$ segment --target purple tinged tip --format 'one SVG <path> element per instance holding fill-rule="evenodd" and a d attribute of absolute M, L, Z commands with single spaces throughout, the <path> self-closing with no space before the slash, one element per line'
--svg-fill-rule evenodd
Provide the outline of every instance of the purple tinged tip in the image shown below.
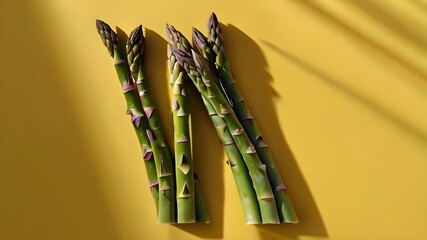
<path fill-rule="evenodd" d="M 147 107 L 145 108 L 144 109 L 144 110 L 148 119 L 150 119 L 155 109 L 155 107 Z"/>
<path fill-rule="evenodd" d="M 260 136 L 256 139 L 258 140 L 257 145 L 258 148 L 267 148 L 268 146 L 266 142 L 265 142 L 261 136 Z"/>
<path fill-rule="evenodd" d="M 146 133 L 149 140 L 151 143 L 154 139 L 153 134 L 151 130 L 150 129 L 146 129 Z"/>
<path fill-rule="evenodd" d="M 123 87 L 123 93 L 124 93 L 135 90 L 134 85 L 125 81 L 123 84 L 122 89 Z"/>
<path fill-rule="evenodd" d="M 126 112 L 126 113 L 131 115 L 131 121 L 137 129 L 138 128 L 139 128 L 141 120 L 141 118 L 142 116 L 134 112 L 133 110 L 129 109 Z"/>
<path fill-rule="evenodd" d="M 193 58 L 194 61 L 197 68 L 201 73 L 203 69 L 203 57 L 198 54 L 198 53 L 193 50 L 191 50 L 191 51 Z"/>
<path fill-rule="evenodd" d="M 140 25 L 134 29 L 130 34 L 128 38 L 127 45 L 127 53 L 129 53 L 135 45 L 140 45 L 140 51 L 142 55 L 144 48 L 145 39 L 143 35 L 142 25 Z"/>
<path fill-rule="evenodd" d="M 146 161 L 150 160 L 153 154 L 152 150 L 145 145 L 142 146 L 143 150 L 143 159 Z"/>
<path fill-rule="evenodd" d="M 188 66 L 184 66 L 187 65 L 185 64 L 194 66 L 194 61 L 190 55 L 186 52 L 173 46 L 172 44 L 169 45 L 171 52 L 171 54 L 173 54 L 181 66 L 185 68 L 186 71 L 189 71 Z"/>
<path fill-rule="evenodd" d="M 170 43 L 173 44 L 174 44 L 179 41 L 178 37 L 179 33 L 175 28 L 175 27 L 169 24 L 166 24 L 166 34 Z"/>
<path fill-rule="evenodd" d="M 277 191 L 285 190 L 286 188 L 286 187 L 283 182 L 281 182 L 276 186 L 275 186 L 274 190 Z"/>
<path fill-rule="evenodd" d="M 215 28 L 216 25 L 218 25 L 218 20 L 216 15 L 213 11 L 209 19 L 208 24 L 208 29 Z"/>
<path fill-rule="evenodd" d="M 253 116 L 249 111 L 245 117 L 245 120 L 252 120 L 255 118 Z"/>
<path fill-rule="evenodd" d="M 173 26 L 169 24 L 166 24 L 166 34 L 168 38 L 168 39 L 171 43 L 173 37 L 172 32 L 172 30 Z"/>
<path fill-rule="evenodd" d="M 207 74 L 208 72 L 208 76 L 212 76 L 212 73 L 207 59 L 204 58 L 204 57 L 197 53 L 193 50 L 192 49 L 192 53 L 193 57 L 196 67 L 200 73 L 206 72 Z M 207 83 L 210 81 L 205 81 L 203 82 Z"/>
<path fill-rule="evenodd" d="M 96 22 L 96 27 L 98 30 L 99 31 L 107 31 L 107 32 L 111 31 L 111 27 L 108 24 L 103 21 L 99 19 L 97 19 Z"/>
<path fill-rule="evenodd" d="M 141 121 L 141 116 L 135 116 L 135 114 L 132 118 L 132 122 L 133 122 L 135 127 L 138 128 L 139 128 Z"/>
<path fill-rule="evenodd" d="M 150 181 L 149 186 L 150 188 L 155 187 L 157 187 L 159 185 L 158 181 Z"/>
<path fill-rule="evenodd" d="M 175 97 L 173 97 L 172 106 L 172 110 L 176 110 L 180 107 L 178 102 Z"/>
<path fill-rule="evenodd" d="M 194 28 L 193 27 L 192 33 L 193 41 L 194 45 L 198 48 L 199 51 L 202 51 L 202 48 L 205 48 L 203 47 L 208 46 L 208 42 L 207 39 L 198 29 Z"/>

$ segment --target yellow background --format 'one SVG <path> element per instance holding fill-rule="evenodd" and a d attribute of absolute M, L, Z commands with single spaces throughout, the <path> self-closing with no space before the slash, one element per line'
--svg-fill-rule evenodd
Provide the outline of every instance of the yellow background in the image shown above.
<path fill-rule="evenodd" d="M 427 2 L 423 0 L 316 1 L 312 0 L 230 1 L 221 0 L 177 1 L 105 1 L 64 0 L 22 1 L 17 0 L 0 2 L 0 75 L 0 239 L 4 240 L 165 239 L 308 239 L 397 239 L 427 239 Z M 294 201 L 301 223 L 296 225 L 246 226 L 231 172 L 226 165 L 224 153 L 196 93 L 192 93 L 194 156 L 212 219 L 209 225 L 201 224 L 178 226 L 156 224 L 154 206 L 150 197 L 139 147 L 125 111 L 125 103 L 109 56 L 95 30 L 95 19 L 99 18 L 128 32 L 141 23 L 146 29 L 147 42 L 146 59 L 148 75 L 170 142 L 172 133 L 166 67 L 165 23 L 171 23 L 189 38 L 192 25 L 206 34 L 206 21 L 214 10 L 222 23 L 227 52 L 237 81 L 263 132 Z"/>

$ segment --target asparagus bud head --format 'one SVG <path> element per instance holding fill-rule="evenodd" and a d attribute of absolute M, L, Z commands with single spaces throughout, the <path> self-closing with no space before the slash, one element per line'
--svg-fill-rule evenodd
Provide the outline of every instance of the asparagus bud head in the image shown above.
<path fill-rule="evenodd" d="M 178 45 L 176 44 L 180 43 L 181 45 L 181 49 L 188 51 L 192 48 L 190 43 L 181 32 L 175 29 L 175 27 L 169 24 L 167 24 L 166 27 L 166 31 L 168 39 L 169 42 L 176 47 L 178 47 Z"/>
<path fill-rule="evenodd" d="M 132 31 L 129 36 L 128 40 L 126 44 L 126 49 L 127 59 L 132 73 L 136 73 L 142 61 L 142 57 L 144 52 L 145 46 L 145 39 L 143 35 L 142 25 L 140 25 Z"/>
<path fill-rule="evenodd" d="M 118 46 L 118 39 L 117 35 L 111 28 L 108 24 L 103 21 L 98 19 L 97 21 L 96 19 L 96 25 L 97 31 L 100 36 L 103 43 L 106 46 L 110 56 L 114 58 L 114 49 L 119 47 Z"/>

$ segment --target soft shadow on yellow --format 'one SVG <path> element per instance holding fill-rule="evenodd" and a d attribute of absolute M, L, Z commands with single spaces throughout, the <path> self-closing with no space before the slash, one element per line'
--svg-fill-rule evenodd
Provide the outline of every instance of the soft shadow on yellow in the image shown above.
<path fill-rule="evenodd" d="M 40 21 L 37 8 L 21 1 L 3 1 L 1 5 L 2 13 L 2 38 L 1 81 L 0 156 L 0 239 L 65 239 L 117 239 L 117 232 L 94 166 L 90 147 L 85 139 L 84 127 L 77 122 L 78 112 L 73 106 L 61 82 L 66 80 L 65 74 L 57 70 L 59 62 L 48 42 L 43 26 Z"/>
<path fill-rule="evenodd" d="M 289 61 L 300 67 L 309 73 L 315 76 L 320 80 L 338 89 L 343 92 L 348 96 L 354 99 L 363 104 L 392 122 L 402 129 L 418 139 L 423 141 L 427 141 L 427 136 L 421 132 L 415 127 L 403 119 L 397 114 L 382 107 L 375 102 L 364 96 L 358 93 L 352 89 L 340 83 L 341 81 L 338 80 L 319 69 L 311 65 L 299 57 L 280 48 L 267 41 L 261 40 L 265 45 L 273 50 L 283 58 L 284 60 Z"/>
<path fill-rule="evenodd" d="M 420 22 L 408 21 L 404 15 L 400 15 L 400 13 L 387 8 L 387 6 L 382 6 L 382 3 L 379 1 L 367 0 L 362 1 L 354 0 L 348 0 L 350 1 L 345 1 L 355 8 L 355 10 L 359 10 L 389 29 L 403 38 L 407 40 L 422 51 L 427 52 L 427 30 L 425 30 Z M 424 3 L 418 2 L 420 4 Z"/>
<path fill-rule="evenodd" d="M 286 134 L 281 129 L 277 114 L 275 107 L 275 99 L 282 98 L 285 96 L 279 96 L 272 86 L 272 81 L 284 81 L 284 79 L 273 79 L 268 71 L 268 64 L 260 48 L 255 41 L 236 27 L 232 25 L 222 25 L 227 55 L 230 60 L 231 67 L 236 81 L 253 113 L 264 136 L 267 141 L 278 168 L 291 195 L 298 216 L 300 220 L 300 224 L 262 225 L 257 225 L 261 239 L 298 239 L 298 236 L 309 236 L 328 237 L 326 228 L 314 199 L 306 182 L 299 168 L 296 160 L 285 138 Z"/>
<path fill-rule="evenodd" d="M 421 9 L 426 13 L 427 13 L 427 3 L 426 3 L 421 0 L 411 0 L 410 2 Z"/>
<path fill-rule="evenodd" d="M 326 20 L 338 27 L 345 32 L 354 38 L 373 48 L 374 49 L 385 56 L 391 59 L 398 64 L 419 77 L 423 79 L 427 79 L 427 73 L 425 69 L 421 69 L 417 66 L 411 64 L 411 62 L 406 59 L 401 57 L 398 52 L 396 52 L 389 48 L 382 45 L 377 41 L 366 36 L 357 29 L 354 28 L 345 22 L 342 21 L 338 18 L 332 14 L 331 14 L 318 3 L 316 1 L 308 0 L 303 0 L 294 3 L 301 5 L 314 12 Z M 389 20 L 388 18 L 381 15 L 375 15 L 376 18 L 380 18 L 379 22 L 382 22 L 400 34 L 405 34 L 406 30 L 400 28 L 395 22 L 389 23 L 393 20 Z M 422 38 L 417 37 L 415 40 L 414 37 L 408 35 L 406 38 L 410 38 L 412 42 L 413 42 L 419 46 L 424 50 L 427 43 Z M 366 9 L 366 7 L 361 7 L 368 5 L 366 4 L 360 5 L 361 8 Z M 373 11 L 382 11 L 376 8 L 377 9 Z M 359 6 L 358 4 L 354 3 L 357 6 Z M 373 10 L 369 10 L 370 13 Z"/>
<path fill-rule="evenodd" d="M 261 40 L 265 45 L 277 53 L 284 59 L 297 65 L 326 83 L 340 90 L 348 95 L 376 112 L 392 122 L 405 131 L 423 142 L 427 142 L 427 136 L 425 132 L 420 130 L 418 126 L 412 124 L 406 118 L 391 110 L 383 107 L 377 102 L 343 84 L 331 74 L 325 72 L 310 64 L 303 59 L 265 40 Z M 425 69 L 421 69 L 402 58 L 397 51 L 383 46 L 375 40 L 363 34 L 346 23 L 337 18 L 315 2 L 310 0 L 304 0 L 297 3 L 306 7 L 314 12 L 324 19 L 330 22 L 341 30 L 346 33 L 354 39 L 368 47 L 362 50 L 369 54 L 373 51 L 377 51 L 391 59 L 419 77 L 418 79 L 427 80 Z M 421 51 L 425 51 L 427 46 L 426 37 L 421 35 L 421 30 L 418 32 L 405 29 L 401 26 L 407 23 L 399 19 L 399 17 L 392 14 L 381 8 L 379 4 L 366 0 L 363 4 L 356 1 L 347 1 L 352 6 L 357 7 L 371 15 L 376 20 L 390 28 L 395 32 L 403 36 L 411 42 Z"/>

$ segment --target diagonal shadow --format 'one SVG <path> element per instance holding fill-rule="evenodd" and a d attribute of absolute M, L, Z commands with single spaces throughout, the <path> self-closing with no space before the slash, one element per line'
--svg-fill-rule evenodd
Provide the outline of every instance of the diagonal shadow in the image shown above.
<path fill-rule="evenodd" d="M 300 220 L 300 224 L 264 225 L 256 225 L 262 239 L 282 239 L 287 236 L 290 239 L 297 239 L 299 235 L 324 237 L 328 236 L 326 228 L 309 188 L 299 168 L 296 160 L 282 132 L 276 111 L 274 107 L 274 98 L 281 98 L 271 85 L 273 80 L 271 76 L 267 71 L 268 67 L 266 60 L 260 48 L 250 37 L 233 25 L 222 26 L 226 50 L 235 79 L 241 90 L 243 96 L 247 96 L 246 100 L 257 120 L 259 126 L 269 144 L 271 152 L 282 175 L 284 181 L 288 188 L 295 206 L 297 214 Z"/>
<path fill-rule="evenodd" d="M 407 22 L 404 17 L 397 12 L 390 12 L 385 9 L 381 4 L 385 4 L 378 1 L 366 0 L 364 1 L 352 0 L 346 2 L 357 8 L 367 14 L 373 19 L 381 23 L 381 24 L 397 34 L 401 37 L 407 40 L 424 51 L 427 51 L 427 28 L 425 28 L 421 25 L 416 25 L 413 23 L 416 26 L 408 26 Z M 414 31 L 415 27 L 417 29 Z"/>
<path fill-rule="evenodd" d="M 396 114 L 382 107 L 377 103 L 362 95 L 356 92 L 350 88 L 342 84 L 337 80 L 333 77 L 311 65 L 298 57 L 278 47 L 273 44 L 263 40 L 261 40 L 265 45 L 273 50 L 278 54 L 284 59 L 293 63 L 305 70 L 331 86 L 336 88 L 343 92 L 354 99 L 376 112 L 380 115 L 394 123 L 394 124 L 407 132 L 423 141 L 427 141 L 427 136 L 421 132 L 415 127 L 401 118 Z"/>
<path fill-rule="evenodd" d="M 423 10 L 427 15 L 427 4 L 421 0 L 411 0 L 410 2 L 414 5 L 416 5 L 419 9 Z"/>
<path fill-rule="evenodd" d="M 49 38 L 39 8 L 21 1 L 1 2 L 2 17 L 8 18 L 1 23 L 1 27 L 4 31 L 0 47 L 4 58 L 0 60 L 2 80 L 0 91 L 1 104 L 0 135 L 0 239 L 118 239 L 118 233 L 115 220 L 110 208 L 95 162 L 98 157 L 93 155 L 92 144 L 88 142 L 85 127 L 78 121 L 79 111 L 69 96 L 63 83 L 70 80 L 65 73 L 58 70 L 62 68 L 63 60 L 56 55 L 55 50 L 48 42 L 54 40 Z M 2 81 L 8 79 L 13 81 Z"/>
<path fill-rule="evenodd" d="M 350 34 L 357 39 L 371 47 L 394 61 L 411 72 L 423 79 L 427 79 L 427 74 L 425 69 L 421 69 L 404 59 L 396 53 L 390 49 L 381 45 L 381 44 L 374 40 L 364 35 L 344 22 L 343 22 L 336 17 L 332 15 L 313 1 L 311 0 L 302 0 L 297 2 L 298 4 L 303 5 L 309 9 L 323 17 L 327 20 L 343 30 L 345 32 Z"/>

